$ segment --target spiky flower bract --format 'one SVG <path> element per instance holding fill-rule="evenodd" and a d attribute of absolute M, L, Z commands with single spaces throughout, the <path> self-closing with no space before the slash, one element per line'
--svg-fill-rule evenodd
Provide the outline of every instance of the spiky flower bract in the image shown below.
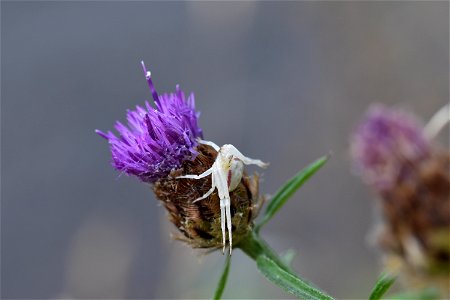
<path fill-rule="evenodd" d="M 156 106 L 154 109 L 146 100 L 144 108 L 137 105 L 135 110 L 128 110 L 127 115 L 128 127 L 117 121 L 115 127 L 118 132 L 119 136 L 110 131 L 106 133 L 96 130 L 98 134 L 108 140 L 112 155 L 112 165 L 118 170 L 130 175 L 137 176 L 141 181 L 152 183 L 167 176 L 171 171 L 180 167 L 183 161 L 195 159 L 197 152 L 195 148 L 197 144 L 197 138 L 202 138 L 202 131 L 198 125 L 199 114 L 195 109 L 195 102 L 193 92 L 187 98 L 177 84 L 176 93 L 158 95 L 153 85 L 150 74 L 141 62 Z"/>

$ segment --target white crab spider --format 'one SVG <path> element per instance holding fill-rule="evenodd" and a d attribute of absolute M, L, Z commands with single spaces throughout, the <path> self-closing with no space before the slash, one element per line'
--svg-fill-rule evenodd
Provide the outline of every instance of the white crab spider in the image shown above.
<path fill-rule="evenodd" d="M 243 174 L 244 165 L 254 164 L 264 168 L 268 166 L 268 164 L 261 161 L 246 157 L 237 149 L 232 144 L 226 144 L 221 147 L 212 142 L 198 139 L 198 142 L 213 147 L 218 153 L 216 159 L 211 168 L 198 175 L 184 175 L 175 178 L 200 179 L 210 175 L 211 175 L 212 186 L 210 190 L 202 196 L 194 201 L 194 202 L 202 200 L 211 195 L 217 187 L 220 202 L 221 218 L 221 226 L 223 245 L 223 253 L 225 250 L 226 240 L 225 223 L 228 231 L 230 248 L 230 256 L 232 249 L 232 223 L 230 207 L 230 197 L 229 192 L 233 191 L 239 184 L 242 178 Z"/>

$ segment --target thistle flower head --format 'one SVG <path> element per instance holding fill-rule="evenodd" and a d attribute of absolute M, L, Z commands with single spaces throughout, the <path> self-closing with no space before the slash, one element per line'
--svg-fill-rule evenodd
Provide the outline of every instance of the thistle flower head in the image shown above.
<path fill-rule="evenodd" d="M 430 152 L 430 144 L 423 132 L 423 128 L 419 122 L 412 116 L 400 110 L 391 109 L 381 105 L 375 105 L 370 108 L 361 124 L 360 124 L 352 138 L 351 145 L 351 150 L 356 169 L 363 177 L 366 182 L 378 190 L 384 190 L 390 188 L 395 182 L 395 180 L 402 171 L 401 167 L 406 162 L 413 162 L 424 158 L 428 156 Z"/>
<path fill-rule="evenodd" d="M 143 69 L 155 103 L 157 108 L 153 108 L 146 100 L 144 108 L 137 106 L 135 110 L 128 110 L 127 115 L 128 127 L 119 122 L 114 126 L 119 133 L 119 137 L 110 131 L 106 133 L 96 130 L 99 135 L 108 140 L 112 155 L 112 165 L 118 170 L 137 177 L 144 182 L 153 183 L 159 179 L 165 177 L 173 170 L 181 166 L 183 160 L 193 160 L 196 156 L 197 138 L 202 137 L 202 131 L 198 125 L 199 114 L 195 109 L 195 102 L 193 93 L 186 98 L 182 90 L 177 85 L 175 93 L 158 95 L 152 82 L 150 72 L 146 70 L 144 63 L 142 62 Z"/>
<path fill-rule="evenodd" d="M 187 98 L 178 86 L 175 93 L 158 95 L 154 87 L 150 74 L 142 63 L 143 69 L 155 103 L 155 109 L 147 101 L 144 108 L 139 106 L 127 112 L 127 127 L 118 121 L 115 126 L 118 136 L 110 131 L 106 133 L 96 130 L 99 135 L 108 140 L 112 155 L 112 166 L 129 175 L 137 176 L 143 182 L 151 183 L 157 199 L 162 202 L 169 213 L 170 220 L 184 235 L 183 239 L 195 248 L 218 248 L 226 245 L 224 226 L 224 208 L 221 204 L 223 197 L 214 182 L 219 180 L 213 178 L 212 170 L 218 171 L 215 161 L 219 156 L 219 147 L 212 142 L 202 141 L 202 131 L 197 124 L 199 115 L 195 108 L 193 93 Z M 258 193 L 258 176 L 248 177 L 243 170 L 244 163 L 263 164 L 262 161 L 249 159 L 236 150 L 231 153 L 241 160 L 242 169 L 229 167 L 225 170 L 231 185 L 228 186 L 225 178 L 225 187 L 228 198 L 227 217 L 228 242 L 231 251 L 232 240 L 239 243 L 253 227 L 253 221 L 257 214 L 263 199 Z M 198 176 L 206 172 L 210 172 L 206 175 Z"/>
<path fill-rule="evenodd" d="M 377 240 L 383 251 L 384 260 L 388 270 L 397 272 L 397 266 L 401 267 L 400 277 L 409 288 L 419 288 L 430 285 L 443 288 L 443 297 L 448 298 L 448 280 L 450 276 L 450 246 L 449 242 L 450 224 L 450 175 L 448 171 L 450 167 L 450 154 L 432 143 L 425 135 L 423 128 L 414 117 L 401 111 L 379 106 L 373 106 L 352 138 L 352 153 L 354 161 L 364 180 L 376 190 L 381 205 L 382 219 L 378 226 Z"/>

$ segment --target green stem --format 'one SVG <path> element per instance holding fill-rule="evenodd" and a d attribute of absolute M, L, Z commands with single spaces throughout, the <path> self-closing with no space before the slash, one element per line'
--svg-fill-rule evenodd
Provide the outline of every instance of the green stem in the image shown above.
<path fill-rule="evenodd" d="M 225 266 L 224 270 L 218 284 L 218 286 L 214 295 L 214 300 L 220 300 L 222 297 L 223 291 L 224 293 L 225 286 L 227 282 L 230 266 L 231 256 L 229 255 L 227 255 L 226 259 Z"/>
<path fill-rule="evenodd" d="M 240 249 L 256 262 L 259 269 L 266 278 L 284 290 L 302 299 L 328 300 L 332 300 L 333 298 L 316 288 L 306 281 L 301 278 L 287 265 L 283 261 L 270 247 L 254 230 L 236 246 Z"/>
<path fill-rule="evenodd" d="M 254 232 L 250 232 L 247 237 L 243 238 L 237 246 L 238 247 L 251 258 L 256 261 L 259 257 L 263 255 L 269 258 L 275 262 L 280 267 L 287 272 L 295 274 L 295 272 L 281 260 L 281 259 L 271 248 L 259 235 L 258 233 Z"/>

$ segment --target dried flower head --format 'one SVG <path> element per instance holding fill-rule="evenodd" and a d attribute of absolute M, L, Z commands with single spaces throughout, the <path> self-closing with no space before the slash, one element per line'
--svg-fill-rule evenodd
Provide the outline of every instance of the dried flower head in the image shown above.
<path fill-rule="evenodd" d="M 352 152 L 355 163 L 364 180 L 376 191 L 380 199 L 383 222 L 378 225 L 377 240 L 384 252 L 388 269 L 395 265 L 401 265 L 403 282 L 411 288 L 418 288 L 429 285 L 447 288 L 450 277 L 450 154 L 433 144 L 425 135 L 422 126 L 413 116 L 401 111 L 379 106 L 375 106 L 370 109 L 366 117 L 354 135 L 352 142 Z M 443 296 L 448 296 L 443 288 Z"/>
<path fill-rule="evenodd" d="M 195 109 L 195 102 L 193 94 L 186 98 L 182 90 L 177 85 L 175 93 L 158 95 L 153 85 L 150 74 L 141 62 L 156 106 L 156 110 L 147 102 L 145 102 L 145 109 L 137 105 L 135 110 L 128 110 L 127 115 L 128 127 L 119 122 L 114 125 L 119 134 L 119 138 L 109 130 L 107 134 L 97 130 L 98 134 L 108 140 L 112 154 L 112 165 L 118 170 L 137 177 L 144 182 L 153 183 L 159 179 L 165 177 L 173 170 L 181 166 L 182 162 L 187 159 L 194 159 L 196 155 L 197 138 L 202 137 L 202 131 L 198 125 L 199 114 Z"/>

